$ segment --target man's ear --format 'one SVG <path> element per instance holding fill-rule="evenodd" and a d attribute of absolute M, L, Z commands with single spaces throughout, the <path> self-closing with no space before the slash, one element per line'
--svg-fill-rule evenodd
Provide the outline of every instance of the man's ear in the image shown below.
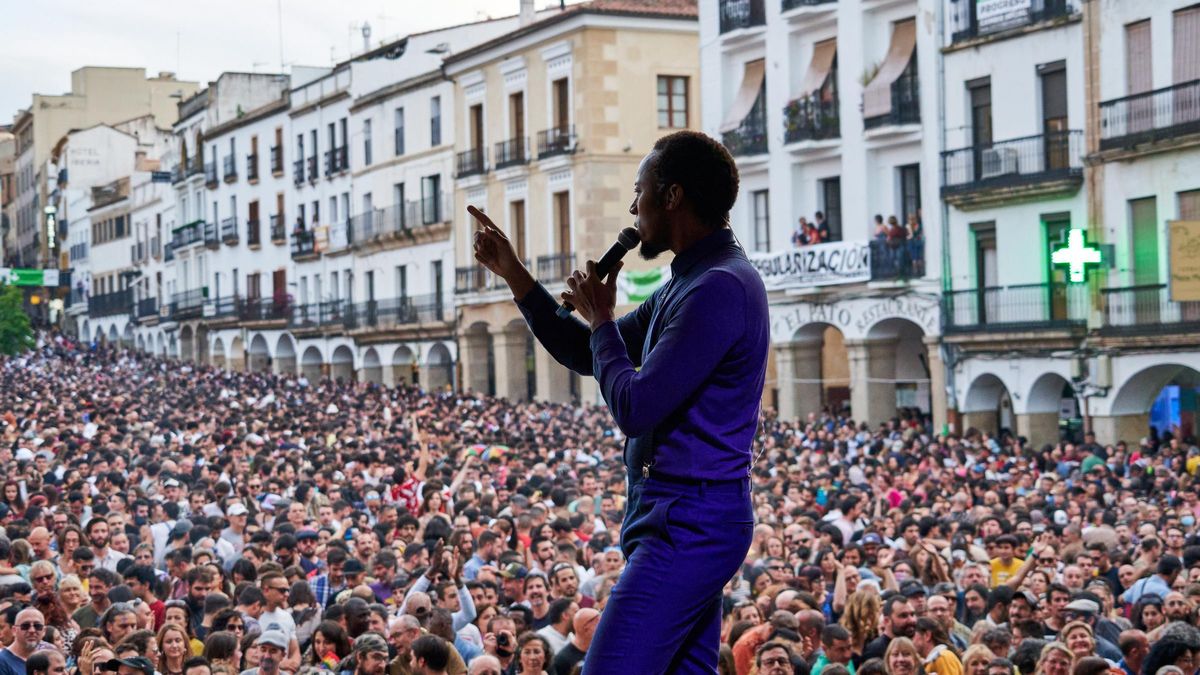
<path fill-rule="evenodd" d="M 682 203 L 684 195 L 682 186 L 676 183 L 669 185 L 666 191 L 664 205 L 666 209 L 671 210 L 679 208 Z"/>

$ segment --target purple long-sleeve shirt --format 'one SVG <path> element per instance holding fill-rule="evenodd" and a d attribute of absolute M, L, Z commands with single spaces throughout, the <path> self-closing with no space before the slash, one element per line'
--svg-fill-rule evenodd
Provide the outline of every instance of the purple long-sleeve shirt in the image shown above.
<path fill-rule="evenodd" d="M 558 362 L 582 375 L 594 375 L 619 428 L 626 434 L 625 462 L 632 481 L 640 481 L 643 465 L 652 464 L 652 472 L 681 478 L 723 480 L 747 477 L 751 460 L 751 442 L 756 431 L 770 339 L 767 297 L 762 281 L 728 228 L 722 228 L 680 253 L 672 263 L 672 279 L 635 310 L 590 332 L 587 326 L 573 317 L 561 319 L 554 314 L 558 304 L 540 284 L 517 304 L 536 337 Z"/>

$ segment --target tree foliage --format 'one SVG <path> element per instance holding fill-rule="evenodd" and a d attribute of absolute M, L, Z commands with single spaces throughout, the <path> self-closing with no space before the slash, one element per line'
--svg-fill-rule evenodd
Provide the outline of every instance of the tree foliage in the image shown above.
<path fill-rule="evenodd" d="M 0 354 L 12 356 L 33 348 L 35 344 L 35 338 L 30 319 L 23 308 L 23 294 L 19 288 L 6 284 L 0 286 Z"/>

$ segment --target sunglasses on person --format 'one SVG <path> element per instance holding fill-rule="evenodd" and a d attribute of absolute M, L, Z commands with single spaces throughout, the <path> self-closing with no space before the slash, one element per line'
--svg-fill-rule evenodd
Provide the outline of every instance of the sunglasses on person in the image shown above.
<path fill-rule="evenodd" d="M 54 574 L 45 574 L 31 578 L 34 583 L 38 583 L 43 581 L 50 580 L 54 578 Z"/>
<path fill-rule="evenodd" d="M 45 624 L 37 622 L 24 622 L 17 625 L 17 628 L 23 631 L 41 631 L 45 629 Z"/>

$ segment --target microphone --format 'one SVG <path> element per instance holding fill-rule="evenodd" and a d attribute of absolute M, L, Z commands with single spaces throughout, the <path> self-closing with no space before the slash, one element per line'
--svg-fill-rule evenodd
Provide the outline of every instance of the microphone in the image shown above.
<path fill-rule="evenodd" d="M 626 253 L 640 243 L 640 235 L 635 227 L 626 227 L 619 234 L 616 241 L 597 263 L 596 267 L 597 275 L 602 279 L 606 277 L 614 265 L 621 260 Z M 576 308 L 569 302 L 565 302 L 557 311 L 557 317 L 566 319 Z"/>

